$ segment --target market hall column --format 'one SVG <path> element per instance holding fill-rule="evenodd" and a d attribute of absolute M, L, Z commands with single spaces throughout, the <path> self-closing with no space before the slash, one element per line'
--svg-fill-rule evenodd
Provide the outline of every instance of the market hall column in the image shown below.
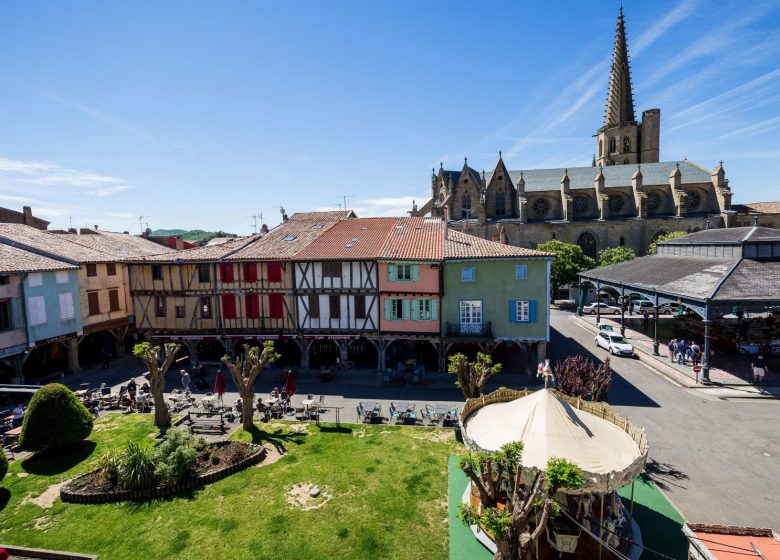
<path fill-rule="evenodd" d="M 656 294 L 654 303 L 655 309 L 653 315 L 653 355 L 658 356 L 660 355 L 659 351 L 658 330 L 658 319 L 659 313 L 658 308 L 659 304 L 658 295 Z"/>
<path fill-rule="evenodd" d="M 703 320 L 704 330 L 704 345 L 703 352 L 702 375 L 702 383 L 710 383 L 709 373 L 710 367 L 710 330 L 711 320 Z"/>

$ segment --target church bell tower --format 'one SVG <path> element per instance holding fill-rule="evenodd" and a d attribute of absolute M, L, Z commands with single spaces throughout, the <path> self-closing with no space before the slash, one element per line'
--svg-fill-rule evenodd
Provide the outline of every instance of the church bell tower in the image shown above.
<path fill-rule="evenodd" d="M 605 114 L 604 126 L 597 131 L 597 165 L 601 166 L 658 162 L 660 149 L 660 109 L 651 109 L 643 112 L 641 125 L 635 118 L 628 50 L 623 12 L 621 5 L 618 18 Z"/>

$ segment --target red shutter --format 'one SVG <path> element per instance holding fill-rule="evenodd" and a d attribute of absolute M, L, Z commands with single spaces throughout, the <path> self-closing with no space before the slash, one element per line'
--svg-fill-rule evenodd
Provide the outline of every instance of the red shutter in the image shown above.
<path fill-rule="evenodd" d="M 233 264 L 229 264 L 221 263 L 220 266 L 220 274 L 222 282 L 226 283 L 230 283 L 234 282 L 234 269 Z"/>
<path fill-rule="evenodd" d="M 282 294 L 269 294 L 269 317 L 273 319 L 281 319 L 283 316 L 283 298 Z"/>
<path fill-rule="evenodd" d="M 282 271 L 280 262 L 269 262 L 267 265 L 267 276 L 268 282 L 282 282 Z"/>
<path fill-rule="evenodd" d="M 256 319 L 260 317 L 259 308 L 259 299 L 257 294 L 247 294 L 245 297 L 245 304 L 246 314 L 247 318 Z"/>
<path fill-rule="evenodd" d="M 236 304 L 236 299 L 234 295 L 222 295 L 221 301 L 222 303 L 223 319 L 237 319 Z"/>
<path fill-rule="evenodd" d="M 251 283 L 257 282 L 257 263 L 243 263 L 243 273 L 244 281 Z"/>

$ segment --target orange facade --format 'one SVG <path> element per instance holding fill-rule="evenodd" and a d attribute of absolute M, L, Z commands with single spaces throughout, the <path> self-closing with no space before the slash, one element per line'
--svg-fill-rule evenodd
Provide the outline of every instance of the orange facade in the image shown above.
<path fill-rule="evenodd" d="M 439 263 L 421 262 L 379 262 L 380 315 L 380 332 L 435 333 L 439 328 L 441 269 Z"/>

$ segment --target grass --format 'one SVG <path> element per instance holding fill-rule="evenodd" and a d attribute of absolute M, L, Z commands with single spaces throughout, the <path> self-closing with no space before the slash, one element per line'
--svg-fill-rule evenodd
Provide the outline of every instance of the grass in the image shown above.
<path fill-rule="evenodd" d="M 91 461 L 110 448 L 122 448 L 129 440 L 151 442 L 152 419 L 144 415 L 113 416 L 97 422 L 92 444 L 77 452 L 77 460 L 65 457 L 45 467 L 38 464 L 34 474 L 27 463 L 14 462 L 2 484 L 11 494 L 0 514 L 0 542 L 98 554 L 101 558 L 124 559 L 137 558 L 140 550 L 148 557 L 181 558 L 281 559 L 292 558 L 408 558 L 443 559 L 447 557 L 447 457 L 464 449 L 451 438 L 440 442 L 440 436 L 451 434 L 440 430 L 386 426 L 357 426 L 345 429 L 307 425 L 308 433 L 295 434 L 288 423 L 260 425 L 254 433 L 236 432 L 235 439 L 271 443 L 288 451 L 277 463 L 258 468 L 250 468 L 188 495 L 167 500 L 94 506 L 65 504 L 57 500 L 49 510 L 27 502 L 52 485 L 91 468 Z M 329 497 L 319 509 L 304 510 L 289 505 L 285 497 L 293 485 L 299 483 L 317 484 Z"/>

